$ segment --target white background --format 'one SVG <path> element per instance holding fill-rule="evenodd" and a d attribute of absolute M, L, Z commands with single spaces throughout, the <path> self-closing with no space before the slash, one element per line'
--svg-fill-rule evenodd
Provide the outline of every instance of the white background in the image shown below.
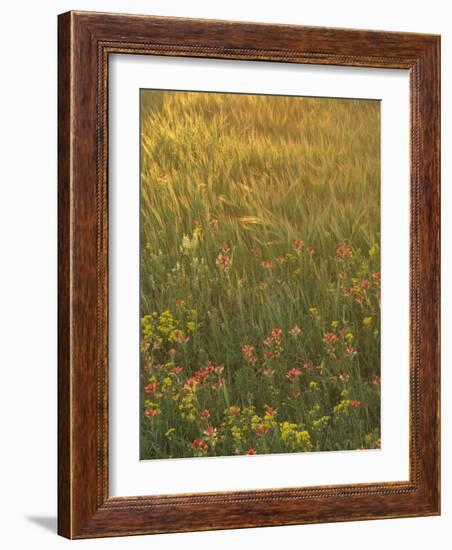
<path fill-rule="evenodd" d="M 406 70 L 350 68 L 223 60 L 208 60 L 154 57 L 120 54 L 110 58 L 110 131 L 109 198 L 111 211 L 110 228 L 110 385 L 110 442 L 110 495 L 115 496 L 222 491 L 407 480 L 409 475 L 408 454 L 409 394 L 409 76 Z M 174 460 L 139 460 L 139 325 L 136 321 L 139 317 L 139 89 L 144 87 L 231 92 L 278 93 L 309 96 L 369 98 L 381 100 L 381 192 L 382 232 L 381 244 L 382 264 L 382 434 L 382 448 L 378 450 L 224 457 Z"/>
<path fill-rule="evenodd" d="M 0 466 L 1 545 L 7 548 L 42 547 L 48 549 L 76 546 L 92 549 L 108 547 L 169 549 L 176 546 L 190 549 L 219 548 L 272 548 L 288 545 L 333 549 L 364 547 L 368 550 L 403 545 L 415 550 L 430 546 L 443 549 L 450 547 L 446 540 L 452 533 L 452 452 L 451 441 L 452 417 L 451 400 L 445 398 L 452 392 L 452 374 L 447 367 L 452 359 L 451 339 L 446 337 L 452 330 L 451 307 L 452 248 L 449 242 L 452 236 L 451 187 L 446 185 L 451 176 L 452 162 L 445 154 L 452 149 L 450 129 L 451 125 L 450 84 L 452 73 L 452 20 L 446 0 L 399 2 L 381 0 L 377 3 L 347 0 L 336 1 L 296 2 L 292 0 L 207 2 L 166 0 L 158 1 L 63 1 L 35 2 L 18 1 L 2 4 L 1 48 L 2 60 L 2 80 L 0 90 L 0 179 L 2 196 L 0 202 L 1 267 L 0 272 L 0 362 L 3 376 L 0 388 L 1 445 Z M 56 123 L 56 14 L 69 9 L 83 9 L 240 20 L 442 33 L 443 133 L 443 309 L 443 493 L 441 517 L 199 533 L 71 542 L 55 536 L 56 494 Z"/>

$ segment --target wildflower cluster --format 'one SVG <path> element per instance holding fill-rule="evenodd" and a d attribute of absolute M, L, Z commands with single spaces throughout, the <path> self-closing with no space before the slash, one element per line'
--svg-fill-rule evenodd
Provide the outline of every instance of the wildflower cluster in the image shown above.
<path fill-rule="evenodd" d="M 373 268 L 378 251 L 374 246 L 366 258 L 346 241 L 337 245 L 330 260 L 336 265 L 337 289 L 336 299 L 341 306 L 332 313 L 327 302 L 307 303 L 302 311 L 283 326 L 274 323 L 250 330 L 244 325 L 242 337 L 229 346 L 225 342 L 223 354 L 213 353 L 208 336 L 214 325 L 221 332 L 224 321 L 221 315 L 224 304 L 219 300 L 217 310 L 203 310 L 203 304 L 194 302 L 191 291 L 180 292 L 166 308 L 143 315 L 141 324 L 143 440 L 149 455 L 166 457 L 179 456 L 219 456 L 231 454 L 252 455 L 273 452 L 308 452 L 316 450 L 379 448 L 379 426 L 369 422 L 379 401 L 380 372 L 371 365 L 367 370 L 360 361 L 379 337 L 379 301 L 380 273 Z M 259 276 L 252 287 L 250 273 L 236 272 L 235 243 L 220 241 L 214 248 L 213 263 L 218 275 L 211 282 L 219 292 L 241 292 L 251 300 L 263 300 L 271 288 L 285 285 L 284 276 L 292 283 L 294 277 L 308 277 L 311 270 L 316 270 L 314 248 L 296 237 L 287 252 L 271 257 L 263 257 L 258 246 L 253 244 Z M 206 228 L 197 221 L 190 236 L 184 235 L 180 247 L 181 258 L 174 272 L 174 288 L 179 289 L 181 279 L 189 269 L 195 286 L 199 272 L 196 266 L 203 265 L 197 258 L 205 244 Z M 219 219 L 213 217 L 207 220 L 208 227 L 219 234 Z"/>

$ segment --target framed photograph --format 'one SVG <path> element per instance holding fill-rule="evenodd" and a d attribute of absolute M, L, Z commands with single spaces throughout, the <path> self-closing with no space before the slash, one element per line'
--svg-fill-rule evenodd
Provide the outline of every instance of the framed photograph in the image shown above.
<path fill-rule="evenodd" d="M 433 35 L 77 12 L 59 15 L 58 195 L 59 199 L 59 413 L 58 530 L 66 538 L 78 538 L 434 515 L 440 514 L 439 345 L 440 148 L 439 144 L 440 38 Z"/>

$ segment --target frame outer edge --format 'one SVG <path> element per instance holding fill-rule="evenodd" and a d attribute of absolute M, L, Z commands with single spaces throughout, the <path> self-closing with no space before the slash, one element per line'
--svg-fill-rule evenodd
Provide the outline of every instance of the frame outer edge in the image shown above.
<path fill-rule="evenodd" d="M 423 142 L 427 147 L 423 177 L 425 184 L 423 196 L 426 204 L 421 210 L 431 218 L 420 223 L 425 223 L 425 230 L 421 232 L 422 241 L 420 247 L 425 259 L 423 263 L 425 282 L 428 290 L 422 298 L 429 301 L 428 315 L 431 320 L 430 332 L 426 336 L 429 353 L 425 351 L 425 357 L 431 357 L 430 364 L 424 366 L 423 372 L 430 377 L 428 383 L 430 415 L 423 415 L 429 448 L 425 450 L 424 459 L 425 478 L 428 485 L 428 496 L 431 512 L 436 515 L 441 515 L 441 431 L 440 414 L 441 408 L 440 367 L 441 363 L 440 340 L 441 290 L 440 286 L 441 272 L 441 238 L 440 215 L 441 209 L 440 166 L 440 85 L 441 37 L 432 37 L 432 43 L 425 56 L 424 84 L 428 91 L 423 97 L 424 103 L 422 110 L 425 118 Z"/>
<path fill-rule="evenodd" d="M 437 482 L 438 486 L 437 497 L 437 514 L 441 515 L 441 457 L 441 221 L 439 222 L 438 243 L 439 251 L 438 284 L 439 302 L 437 318 L 438 326 L 438 340 L 437 344 L 438 354 L 438 375 L 437 416 L 436 420 L 438 433 L 438 438 L 437 451 L 438 461 Z M 437 115 L 437 133 L 436 137 L 437 157 L 437 165 L 436 176 L 439 193 L 438 204 L 440 220 L 441 220 L 441 55 L 441 36 L 438 36 L 436 43 L 437 58 L 435 69 L 438 78 L 436 94 L 438 114 Z"/>
<path fill-rule="evenodd" d="M 94 335 L 100 312 L 94 306 L 100 290 L 96 284 L 95 249 L 99 239 L 99 212 L 95 212 L 96 196 L 94 173 L 99 146 L 99 121 L 93 117 L 97 104 L 97 45 L 116 34 L 125 41 L 138 35 L 142 44 L 147 45 L 150 31 L 163 38 L 164 55 L 174 55 L 171 43 L 167 42 L 168 25 L 174 21 L 189 49 L 193 47 L 194 56 L 212 57 L 200 43 L 199 34 L 207 33 L 208 50 L 219 53 L 219 57 L 235 57 L 234 53 L 222 50 L 215 28 L 229 31 L 233 22 L 216 22 L 204 20 L 188 20 L 188 29 L 180 28 L 181 19 L 168 18 L 145 17 L 69 12 L 59 16 L 58 61 L 58 151 L 58 207 L 59 213 L 58 242 L 58 363 L 59 438 L 58 443 L 58 533 L 68 538 L 82 538 L 106 536 L 324 522 L 323 513 L 332 521 L 437 515 L 439 511 L 439 329 L 439 222 L 432 217 L 439 212 L 439 104 L 430 99 L 438 100 L 439 84 L 439 37 L 427 35 L 392 34 L 354 30 L 346 31 L 348 39 L 354 36 L 367 50 L 380 38 L 382 57 L 371 62 L 377 66 L 383 66 L 395 47 L 401 57 L 391 63 L 411 63 L 414 57 L 421 66 L 420 111 L 421 142 L 416 146 L 420 161 L 420 188 L 428 195 L 421 200 L 421 225 L 427 229 L 422 241 L 421 283 L 426 283 L 421 299 L 424 308 L 428 306 L 423 336 L 422 353 L 424 374 L 421 378 L 422 399 L 431 402 L 431 416 L 424 410 L 421 422 L 421 485 L 416 493 L 397 491 L 374 495 L 374 506 L 365 512 L 370 497 L 356 496 L 350 502 L 354 507 L 351 515 L 340 497 L 314 498 L 315 513 L 309 511 L 311 502 L 294 499 L 291 505 L 268 498 L 262 500 L 246 497 L 244 502 L 225 504 L 220 515 L 221 503 L 209 503 L 209 496 L 196 503 L 190 496 L 186 507 L 178 501 L 163 507 L 154 504 L 137 509 L 126 497 L 119 508 L 110 507 L 108 495 L 102 495 L 102 476 L 95 459 L 106 452 L 108 463 L 108 448 L 101 451 L 98 437 L 102 406 L 94 388 L 99 372 L 96 360 L 99 344 Z M 358 64 L 359 56 L 352 60 L 350 40 L 338 50 L 347 52 L 338 58 L 332 51 L 334 40 L 343 34 L 344 29 L 306 28 L 307 38 L 302 37 L 294 50 L 282 52 L 289 55 L 303 51 L 313 43 L 331 64 Z M 256 27 L 250 24 L 257 35 L 257 47 L 244 52 L 243 59 L 251 58 L 262 49 L 264 26 Z M 255 45 L 245 23 L 238 23 L 240 40 Z M 320 33 L 329 31 L 326 46 Z M 292 34 L 304 27 L 286 27 Z M 338 510 L 331 512 L 336 501 Z M 307 52 L 306 59 L 316 55 Z M 274 33 L 275 26 L 267 25 Z"/>
<path fill-rule="evenodd" d="M 71 239 L 71 162 L 72 150 L 71 143 L 72 123 L 71 43 L 72 33 L 72 17 L 69 12 L 58 16 L 58 530 L 58 534 L 72 539 L 72 510 L 71 441 L 72 437 L 71 422 L 71 353 L 70 331 L 71 317 L 70 311 L 71 305 L 71 263 L 70 259 Z"/>
<path fill-rule="evenodd" d="M 413 291 L 418 294 L 419 311 L 417 321 L 419 325 L 418 331 L 419 377 L 415 390 L 419 394 L 416 432 L 420 439 L 416 446 L 416 453 L 419 449 L 417 479 L 422 506 L 425 511 L 424 515 L 440 515 L 440 216 L 440 72 L 439 68 L 440 48 L 440 37 L 431 35 L 429 43 L 424 49 L 414 68 L 418 82 L 415 92 L 415 133 L 417 137 L 417 170 L 414 200 L 417 222 L 412 232 L 419 264 L 419 279 L 413 282 Z"/>

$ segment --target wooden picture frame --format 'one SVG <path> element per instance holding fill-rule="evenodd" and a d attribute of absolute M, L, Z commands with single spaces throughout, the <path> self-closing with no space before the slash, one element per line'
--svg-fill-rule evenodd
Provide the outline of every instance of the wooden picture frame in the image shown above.
<path fill-rule="evenodd" d="M 440 291 L 440 120 L 440 38 L 434 35 L 276 25 L 82 12 L 69 12 L 59 16 L 58 63 L 58 207 L 59 211 L 58 276 L 59 307 L 58 324 L 58 533 L 69 538 L 80 538 L 386 518 L 435 515 L 440 514 L 440 346 L 439 339 Z M 281 489 L 132 497 L 110 497 L 108 489 L 108 158 L 108 61 L 111 53 L 197 57 L 384 68 L 408 69 L 410 74 L 411 129 L 410 238 L 410 481 Z"/>

